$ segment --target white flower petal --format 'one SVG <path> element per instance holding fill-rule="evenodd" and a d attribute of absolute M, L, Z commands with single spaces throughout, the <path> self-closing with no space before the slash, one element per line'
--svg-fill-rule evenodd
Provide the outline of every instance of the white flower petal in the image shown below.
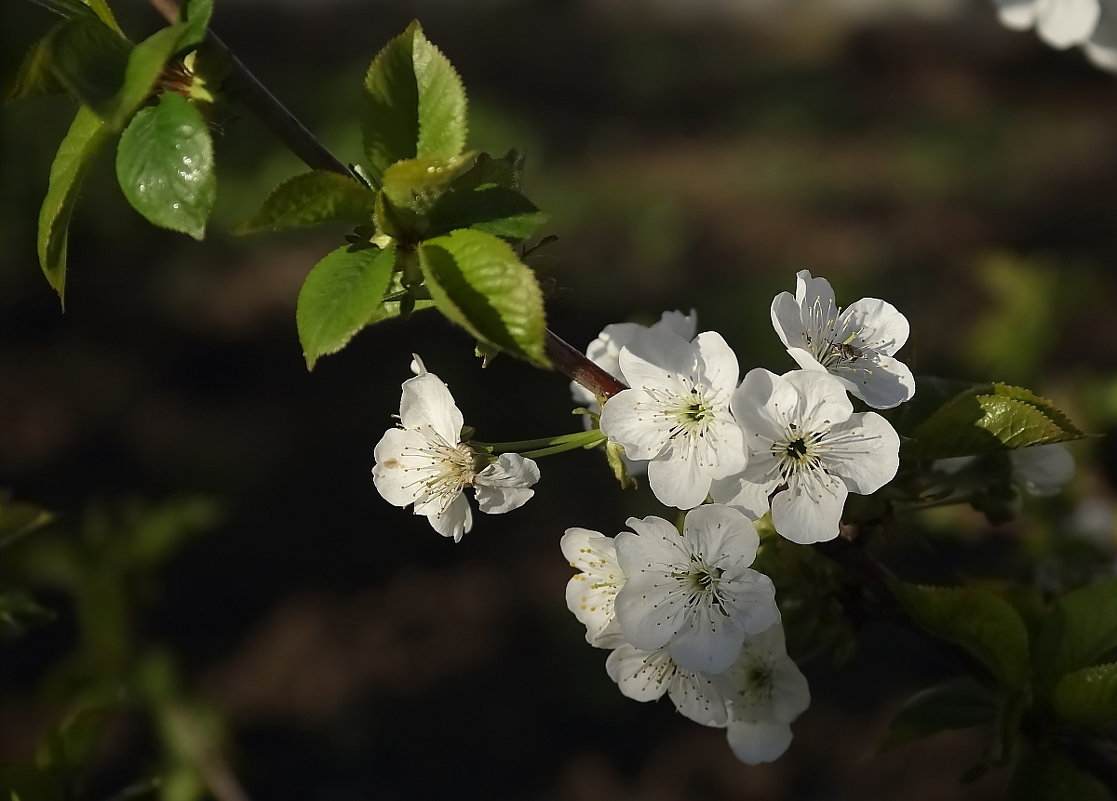
<path fill-rule="evenodd" d="M 670 374 L 690 375 L 696 372 L 698 364 L 698 349 L 689 341 L 666 329 L 648 329 L 637 333 L 628 345 L 620 350 L 619 362 L 622 375 L 627 384 L 634 388 L 658 387 L 674 382 Z"/>
<path fill-rule="evenodd" d="M 790 292 L 780 292 L 773 300 L 771 308 L 771 315 L 773 326 L 785 348 L 800 348 L 805 346 L 804 329 L 801 305 Z"/>
<path fill-rule="evenodd" d="M 534 490 L 528 489 L 539 480 L 540 474 L 537 464 L 532 460 L 515 453 L 506 453 L 499 456 L 497 461 L 489 465 L 477 475 L 474 483 L 476 500 L 482 513 L 493 514 L 505 513 L 521 506 L 534 495 Z"/>
<path fill-rule="evenodd" d="M 730 747 L 736 757 L 747 764 L 754 765 L 771 762 L 777 759 L 785 753 L 792 740 L 791 727 L 785 723 L 761 721 L 757 722 L 738 720 L 731 717 L 727 729 L 727 739 Z"/>
<path fill-rule="evenodd" d="M 1041 39 L 1051 46 L 1060 49 L 1083 43 L 1088 39 L 1098 23 L 1101 12 L 1099 0 L 1037 0 L 1036 29 Z"/>
<path fill-rule="evenodd" d="M 811 430 L 841 423 L 849 419 L 853 412 L 853 408 L 840 381 L 828 373 L 806 370 L 788 372 L 780 379 L 790 385 L 797 392 L 796 418 L 799 426 Z"/>
<path fill-rule="evenodd" d="M 569 610 L 585 625 L 587 642 L 598 647 L 607 647 L 613 635 L 620 635 L 619 624 L 615 621 L 614 600 L 617 592 L 624 582 L 624 575 L 619 565 L 613 540 L 598 532 L 580 528 L 569 528 L 560 541 L 562 552 L 572 566 L 579 571 L 567 582 L 566 599 Z"/>
<path fill-rule="evenodd" d="M 722 388 L 730 392 L 736 387 L 739 376 L 739 366 L 737 357 L 721 335 L 713 331 L 700 333 L 693 341 L 697 347 L 701 363 L 700 373 L 711 387 Z"/>
<path fill-rule="evenodd" d="M 724 727 L 728 724 L 727 704 L 726 700 L 719 692 L 709 675 L 676 667 L 675 674 L 668 685 L 668 695 L 679 713 L 691 720 L 702 725 L 714 727 Z"/>
<path fill-rule="evenodd" d="M 753 520 L 757 520 L 769 511 L 769 495 L 778 487 L 779 481 L 770 481 L 764 484 L 754 483 L 739 475 L 724 479 L 719 479 L 711 482 L 710 495 L 714 502 L 727 505 L 740 510 Z"/>
<path fill-rule="evenodd" d="M 451 445 L 458 444 L 464 420 L 448 388 L 435 374 L 427 372 L 405 381 L 402 386 L 402 396 L 400 410 L 400 420 L 403 428 L 431 430 Z"/>
<path fill-rule="evenodd" d="M 793 476 L 788 488 L 777 493 L 772 499 L 772 524 L 780 535 L 794 542 L 807 544 L 834 539 L 838 535 L 841 515 L 848 492 L 846 486 L 838 479 L 824 474 L 807 481 Z"/>
<path fill-rule="evenodd" d="M 830 473 L 843 479 L 849 490 L 861 494 L 871 494 L 893 479 L 899 467 L 899 436 L 890 424 L 879 414 L 869 412 L 853 414 L 847 422 L 835 425 L 826 439 L 827 449 L 822 459 L 824 468 Z"/>
<path fill-rule="evenodd" d="M 892 408 L 911 399 L 915 392 L 915 382 L 913 374 L 906 364 L 890 356 L 875 356 L 870 359 L 858 359 L 850 365 L 837 367 L 833 373 L 846 387 L 851 393 L 873 408 L 882 409 Z"/>
<path fill-rule="evenodd" d="M 697 458 L 692 454 L 682 454 L 674 455 L 668 460 L 656 460 L 648 463 L 648 475 L 649 485 L 656 498 L 665 505 L 685 510 L 692 509 L 705 501 L 708 494 L 712 479 L 709 469 Z"/>
<path fill-rule="evenodd" d="M 795 410 L 798 402 L 798 394 L 795 388 L 774 373 L 762 368 L 754 368 L 748 372 L 740 385 L 734 393 L 730 405 L 733 414 L 748 434 L 750 452 L 754 447 L 755 438 L 759 436 L 767 437 L 769 443 L 775 433 L 782 433 L 790 414 Z"/>
<path fill-rule="evenodd" d="M 472 512 L 468 502 L 463 494 L 459 494 L 444 510 L 435 502 L 429 502 L 425 504 L 416 503 L 415 508 L 415 515 L 425 515 L 433 528 L 444 537 L 452 537 L 455 542 L 459 542 L 464 533 L 468 533 L 472 527 Z"/>
<path fill-rule="evenodd" d="M 1064 446 L 1057 444 L 1043 445 L 1011 450 L 1009 454 L 1013 480 L 1019 484 L 1030 494 L 1036 496 L 1048 496 L 1056 494 L 1073 478 L 1075 463 L 1072 455 Z"/>
<path fill-rule="evenodd" d="M 602 433 L 609 438 L 622 444 L 628 458 L 638 460 L 650 460 L 660 455 L 666 447 L 670 439 L 670 422 L 650 409 L 646 395 L 637 389 L 627 389 L 609 399 L 602 412 L 600 423 Z"/>
<path fill-rule="evenodd" d="M 1036 22 L 1036 0 L 996 0 L 998 7 L 998 15 L 1002 24 L 1011 29 L 1021 31 L 1030 29 Z"/>
<path fill-rule="evenodd" d="M 666 650 L 649 651 L 638 649 L 626 643 L 612 651 L 606 661 L 606 672 L 617 684 L 622 694 L 631 699 L 642 702 L 655 700 L 663 696 L 675 671 L 675 666 Z"/>
<path fill-rule="evenodd" d="M 415 475 L 415 467 L 427 464 L 429 460 L 412 455 L 426 445 L 426 439 L 418 432 L 397 428 L 387 430 L 374 449 L 375 464 L 372 471 L 374 484 L 379 493 L 392 505 L 404 507 L 416 501 L 423 493 L 425 488 Z"/>
<path fill-rule="evenodd" d="M 906 318 L 891 304 L 883 300 L 872 298 L 866 298 L 854 302 L 843 311 L 838 320 L 844 330 L 857 333 L 851 344 L 863 349 L 870 349 L 889 356 L 894 355 L 907 341 L 911 329 Z"/>
<path fill-rule="evenodd" d="M 731 666 L 739 652 L 745 632 L 738 621 L 717 609 L 704 605 L 699 605 L 692 614 L 676 616 L 673 621 L 678 625 L 668 645 L 673 660 L 681 667 L 714 674 L 722 672 Z"/>
<path fill-rule="evenodd" d="M 804 348 L 798 347 L 791 347 L 786 350 L 798 365 L 801 369 L 827 372 L 826 368 L 816 359 L 814 355 Z"/>
<path fill-rule="evenodd" d="M 684 535 L 689 537 L 698 544 L 697 552 L 699 556 L 744 569 L 755 560 L 760 541 L 754 525 L 737 510 L 718 504 L 707 504 L 691 510 L 684 520 Z"/>

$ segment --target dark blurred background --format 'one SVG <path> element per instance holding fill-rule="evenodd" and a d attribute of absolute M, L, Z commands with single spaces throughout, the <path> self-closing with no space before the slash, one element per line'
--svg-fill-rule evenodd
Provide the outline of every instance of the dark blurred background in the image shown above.
<path fill-rule="evenodd" d="M 304 169 L 249 115 L 229 108 L 218 121 L 219 205 L 204 243 L 149 227 L 119 195 L 107 152 L 89 179 L 72 225 L 66 314 L 39 272 L 34 225 L 53 152 L 74 109 L 62 98 L 40 98 L 3 108 L 0 217 L 0 489 L 58 512 L 62 531 L 88 529 L 90 510 L 206 500 L 213 521 L 161 564 L 133 621 L 138 637 L 173 652 L 186 684 L 227 718 L 233 770 L 253 800 L 353 801 L 384 798 L 605 799 L 995 799 L 1005 778 L 995 772 L 968 786 L 956 780 L 981 753 L 979 735 L 943 736 L 874 758 L 871 753 L 902 696 L 954 670 L 949 657 L 890 627 L 867 628 L 859 653 L 839 666 L 824 658 L 806 667 L 815 699 L 782 761 L 755 769 L 735 762 L 720 731 L 701 729 L 663 703 L 642 705 L 622 699 L 562 599 L 569 570 L 557 547 L 562 530 L 575 524 L 615 534 L 629 515 L 656 513 L 650 494 L 621 494 L 597 455 L 569 454 L 544 460 L 536 498 L 513 514 L 480 518 L 459 545 L 437 536 L 424 520 L 384 504 L 371 485 L 372 447 L 392 421 L 412 351 L 448 383 L 482 440 L 514 440 L 578 430 L 564 379 L 503 358 L 482 372 L 468 338 L 431 313 L 372 328 L 307 373 L 294 326 L 295 297 L 307 270 L 347 232 L 339 228 L 236 239 L 228 233 L 278 182 Z M 498 154 L 514 146 L 527 152 L 526 193 L 552 215 L 545 263 L 551 328 L 582 347 L 608 322 L 655 319 L 663 309 L 698 309 L 700 328 L 722 331 L 748 367 L 791 368 L 769 323 L 768 304 L 803 268 L 831 279 L 843 304 L 867 295 L 888 298 L 910 318 L 914 337 L 902 354 L 918 373 L 1019 382 L 1055 398 L 1088 430 L 1105 433 L 1117 418 L 1113 258 L 1117 250 L 1117 81 L 1077 55 L 999 28 L 991 1 L 491 0 L 484 2 L 218 2 L 213 25 L 253 71 L 345 161 L 360 160 L 359 90 L 370 57 L 415 16 L 460 70 L 470 94 L 471 145 Z M 43 589 L 60 618 L 0 647 L 0 761 L 26 760 L 61 709 L 42 679 L 78 638 L 72 600 Z M 1080 473 L 1067 497 L 1035 512 L 1062 536 L 1091 537 L 1101 553 L 1114 545 L 1109 445 L 1099 439 L 1075 448 Z M 35 5 L 5 0 L 0 11 L 0 68 L 7 88 L 25 47 L 54 21 Z M 105 794 L 145 768 L 146 734 L 120 726 L 100 749 L 93 784 Z M 135 39 L 155 30 L 160 20 L 141 0 L 117 0 L 117 14 Z M 977 516 L 946 520 L 951 536 L 989 531 Z M 1017 544 L 1029 531 L 1009 525 L 987 536 Z"/>

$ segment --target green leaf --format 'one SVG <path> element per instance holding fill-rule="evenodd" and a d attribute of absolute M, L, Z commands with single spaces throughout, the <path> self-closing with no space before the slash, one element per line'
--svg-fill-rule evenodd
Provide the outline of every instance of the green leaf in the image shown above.
<path fill-rule="evenodd" d="M 1112 726 L 1117 724 L 1117 662 L 1084 668 L 1065 675 L 1056 685 L 1054 693 L 1054 707 L 1059 717 L 1068 722 L 1092 726 Z"/>
<path fill-rule="evenodd" d="M 920 691 L 905 701 L 892 720 L 889 730 L 879 748 L 882 752 L 908 742 L 945 731 L 972 727 L 993 722 L 997 718 L 998 703 L 987 689 L 969 676 Z"/>
<path fill-rule="evenodd" d="M 443 197 L 430 214 L 431 234 L 435 235 L 463 228 L 472 228 L 495 236 L 518 241 L 528 237 L 547 220 L 547 216 L 517 191 L 499 186 L 487 186 L 473 191 L 452 191 Z"/>
<path fill-rule="evenodd" d="M 1117 647 L 1117 615 L 1111 610 L 1117 610 L 1117 577 L 1072 591 L 1056 601 L 1041 627 L 1036 651 L 1038 673 L 1052 686 L 1061 676 L 1092 664 Z"/>
<path fill-rule="evenodd" d="M 41 39 L 33 44 L 26 53 L 11 87 L 4 99 L 8 103 L 45 94 L 59 93 L 67 91 L 56 75 L 51 62 L 51 53 L 47 34 L 47 38 Z"/>
<path fill-rule="evenodd" d="M 50 285 L 55 289 L 64 307 L 66 274 L 68 231 L 69 223 L 81 183 L 98 151 L 107 142 L 108 130 L 101 119 L 89 107 L 82 106 L 78 111 L 58 150 L 51 167 L 47 193 L 38 217 L 38 254 L 41 267 Z"/>
<path fill-rule="evenodd" d="M 379 211 L 376 216 L 381 230 L 394 237 L 413 242 L 426 238 L 429 225 L 427 216 L 455 179 L 472 166 L 476 154 L 471 153 L 446 159 L 410 159 L 398 162 L 389 167 L 382 176 L 382 189 L 378 196 Z"/>
<path fill-rule="evenodd" d="M 542 366 L 550 365 L 544 350 L 545 316 L 541 292 L 533 272 L 521 262 L 507 243 L 491 235 L 471 230 L 461 230 L 424 242 L 420 249 L 420 265 L 432 298 L 443 314 L 481 340 Z"/>
<path fill-rule="evenodd" d="M 183 8 L 181 20 L 185 25 L 180 47 L 185 48 L 193 47 L 204 40 L 213 11 L 214 0 L 187 0 Z"/>
<path fill-rule="evenodd" d="M 240 234 L 269 230 L 288 230 L 330 222 L 371 223 L 375 196 L 372 192 L 355 180 L 331 171 L 319 170 L 298 175 L 279 184 L 268 196 L 253 217 L 237 226 L 233 232 Z"/>
<path fill-rule="evenodd" d="M 0 591 L 0 638 L 14 638 L 22 635 L 29 626 L 54 620 L 56 616 L 54 612 L 39 605 L 33 598 L 21 591 Z"/>
<path fill-rule="evenodd" d="M 116 170 L 120 186 L 131 205 L 149 221 L 156 225 L 185 233 L 199 240 L 204 237 L 206 223 L 215 199 L 216 185 L 212 144 L 207 125 L 196 108 L 178 94 L 166 93 L 157 106 L 141 109 L 121 135 L 117 151 Z"/>
<path fill-rule="evenodd" d="M 348 247 L 338 248 L 318 262 L 308 275 L 300 291 L 297 303 L 296 322 L 308 369 L 312 369 L 321 356 L 334 353 L 343 348 L 358 331 L 382 318 L 382 301 L 389 286 L 395 264 L 396 253 L 393 245 L 382 250 L 375 248 L 352 249 Z"/>
<path fill-rule="evenodd" d="M 82 0 L 103 23 L 119 35 L 123 36 L 123 32 L 118 23 L 106 0 Z"/>
<path fill-rule="evenodd" d="M 1020 755 L 1009 782 L 1006 798 L 1010 801 L 1113 801 L 1113 797 L 1098 780 L 1080 770 L 1060 752 L 1052 748 L 1027 750 Z"/>
<path fill-rule="evenodd" d="M 158 31 L 134 47 L 129 55 L 122 86 L 105 115 L 113 127 L 118 129 L 126 123 L 140 106 L 151 94 L 168 61 L 179 48 L 186 25 L 176 24 Z"/>
<path fill-rule="evenodd" d="M 75 98 L 103 117 L 112 112 L 117 92 L 123 83 L 131 44 L 97 19 L 85 16 L 73 18 L 63 23 L 45 38 L 50 62 L 59 81 Z"/>
<path fill-rule="evenodd" d="M 920 461 L 988 453 L 993 451 L 1076 440 L 1085 436 L 1069 419 L 1048 400 L 1022 388 L 1001 384 L 990 384 L 969 389 L 958 394 L 913 428 L 910 435 L 913 439 L 905 444 L 904 454 L 906 458 Z"/>
<path fill-rule="evenodd" d="M 75 17 L 84 17 L 96 19 L 97 15 L 89 5 L 79 0 L 36 0 L 37 4 L 67 19 Z"/>
<path fill-rule="evenodd" d="M 362 120 L 365 152 L 375 176 L 380 177 L 394 162 L 416 158 L 448 159 L 460 154 L 465 146 L 467 127 L 466 99 L 464 87 L 449 61 L 423 34 L 419 22 L 413 22 L 404 33 L 390 41 L 373 60 L 365 79 L 365 101 Z"/>
<path fill-rule="evenodd" d="M 1028 634 L 1023 620 L 1010 604 L 988 591 L 971 587 L 930 587 L 890 581 L 888 586 L 914 620 L 931 634 L 958 645 L 975 658 L 1002 684 L 1010 690 L 1028 692 L 1030 683 Z"/>

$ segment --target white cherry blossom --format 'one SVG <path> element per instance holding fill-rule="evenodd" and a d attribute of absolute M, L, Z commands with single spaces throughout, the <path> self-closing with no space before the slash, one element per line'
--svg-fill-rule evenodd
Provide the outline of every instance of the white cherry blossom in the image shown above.
<path fill-rule="evenodd" d="M 628 459 L 648 461 L 648 478 L 652 491 L 663 504 L 683 509 L 693 508 L 706 500 L 712 480 L 733 475 L 744 468 L 746 456 L 742 433 L 728 406 L 740 372 L 736 356 L 717 332 L 701 332 L 692 343 L 669 330 L 640 331 L 619 353 L 621 375 L 630 388 L 612 397 L 604 406 L 600 422 L 602 433 L 622 446 Z"/>
<path fill-rule="evenodd" d="M 504 513 L 523 505 L 535 493 L 530 487 L 540 479 L 536 463 L 517 454 L 502 454 L 495 460 L 477 453 L 460 438 L 464 419 L 446 385 L 434 374 L 427 371 L 416 356 L 411 369 L 419 374 L 403 383 L 398 427 L 388 430 L 375 447 L 373 477 L 376 488 L 389 503 L 402 507 L 413 504 L 415 514 L 425 516 L 436 531 L 457 541 L 472 528 L 472 511 L 462 492 L 468 487 L 473 488 L 481 511 L 490 514 Z"/>
<path fill-rule="evenodd" d="M 1062 49 L 1085 43 L 1097 27 L 1101 13 L 1102 0 L 995 0 L 1002 25 L 1015 30 L 1027 30 L 1034 27 L 1042 40 L 1052 47 Z"/>
<path fill-rule="evenodd" d="M 569 609 L 586 628 L 586 641 L 596 647 L 614 648 L 621 642 L 619 625 L 616 620 L 614 605 L 615 596 L 624 582 L 624 575 L 618 563 L 613 539 L 595 531 L 577 527 L 567 529 L 560 543 L 561 549 L 571 566 L 579 570 L 568 582 L 566 588 L 566 600 Z"/>
<path fill-rule="evenodd" d="M 773 761 L 785 752 L 792 739 L 790 724 L 809 706 L 810 694 L 806 679 L 787 654 L 782 624 L 776 624 L 762 633 L 747 637 L 736 661 L 730 669 L 712 678 L 714 686 L 708 694 L 726 698 L 728 705 L 727 739 L 735 755 L 749 765 Z"/>
<path fill-rule="evenodd" d="M 838 378 L 850 392 L 873 408 L 891 408 L 910 399 L 915 393 L 914 377 L 906 365 L 895 358 L 895 353 L 907 342 L 909 325 L 905 317 L 886 301 L 872 298 L 858 300 L 843 310 L 836 305 L 833 289 L 825 278 L 814 278 L 806 270 L 798 272 L 795 296 L 785 291 L 774 298 L 771 309 L 773 325 L 789 353 L 802 369 L 828 372 Z"/>
<path fill-rule="evenodd" d="M 668 330 L 689 341 L 696 335 L 697 316 L 693 309 L 688 315 L 678 311 L 665 311 L 657 322 L 650 326 L 629 322 L 608 324 L 586 349 L 586 357 L 615 378 L 621 379 L 619 356 L 621 349 L 631 343 L 638 334 L 647 330 Z M 571 382 L 570 389 L 574 401 L 594 413 L 599 413 L 598 402 L 594 394 L 576 382 Z M 587 418 L 586 422 L 587 426 L 591 423 Z"/>
<path fill-rule="evenodd" d="M 675 663 L 686 669 L 717 673 L 733 663 L 747 634 L 761 631 L 780 619 L 771 579 L 750 568 L 760 542 L 753 523 L 737 510 L 710 503 L 687 513 L 682 534 L 669 522 L 658 517 L 630 518 L 626 523 L 634 532 L 621 532 L 615 539 L 617 559 L 627 579 L 615 598 L 615 610 L 625 641 L 644 652 L 666 648 Z"/>
<path fill-rule="evenodd" d="M 747 432 L 748 465 L 739 476 L 714 482 L 710 492 L 715 501 L 741 509 L 755 519 L 763 515 L 770 506 L 775 530 L 790 541 L 807 544 L 836 538 L 847 493 L 871 494 L 893 478 L 898 468 L 899 436 L 886 420 L 875 412 L 855 413 L 840 381 L 824 372 L 800 370 L 780 376 L 758 367 L 748 373 L 732 399 L 733 411 Z"/>
<path fill-rule="evenodd" d="M 607 674 L 617 683 L 622 694 L 631 699 L 642 702 L 660 699 L 666 693 L 680 713 L 699 724 L 722 728 L 728 724 L 727 703 L 710 674 L 678 667 L 666 648 L 649 651 L 640 650 L 624 642 L 611 652 L 606 662 Z"/>

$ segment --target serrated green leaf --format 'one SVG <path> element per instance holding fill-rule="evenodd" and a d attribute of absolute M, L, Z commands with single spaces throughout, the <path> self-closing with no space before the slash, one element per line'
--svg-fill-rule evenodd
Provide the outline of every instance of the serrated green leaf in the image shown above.
<path fill-rule="evenodd" d="M 1041 627 L 1036 650 L 1037 671 L 1052 686 L 1061 676 L 1092 664 L 1117 648 L 1117 606 L 1117 577 L 1069 592 L 1055 602 Z"/>
<path fill-rule="evenodd" d="M 86 17 L 96 19 L 97 15 L 89 5 L 79 0 L 36 0 L 39 5 L 67 19 L 75 17 Z"/>
<path fill-rule="evenodd" d="M 430 234 L 436 235 L 463 228 L 470 228 L 503 238 L 519 241 L 528 237 L 540 226 L 545 223 L 548 217 L 517 191 L 498 186 L 488 186 L 472 191 L 451 191 L 440 200 L 430 214 Z"/>
<path fill-rule="evenodd" d="M 471 230 L 459 230 L 448 235 L 428 240 L 420 247 L 420 264 L 431 296 L 442 313 L 479 339 L 541 366 L 549 365 L 544 349 L 545 316 L 541 292 L 533 272 L 522 263 L 507 243 L 491 235 Z"/>
<path fill-rule="evenodd" d="M 105 116 L 113 127 L 119 129 L 126 123 L 140 106 L 152 93 L 160 76 L 171 57 L 177 51 L 186 28 L 182 23 L 161 29 L 134 47 L 129 55 L 121 87 Z"/>
<path fill-rule="evenodd" d="M 212 142 L 206 122 L 194 106 L 178 94 L 166 93 L 156 106 L 143 109 L 137 113 L 121 136 L 118 146 L 116 164 L 117 177 L 124 195 L 135 209 L 152 224 L 188 234 L 198 240 L 204 237 L 206 223 L 216 197 L 216 186 Z"/>
<path fill-rule="evenodd" d="M 986 688 L 970 677 L 964 677 L 919 692 L 907 699 L 893 718 L 888 731 L 878 750 L 882 752 L 909 742 L 945 731 L 972 727 L 993 722 L 997 718 L 998 703 Z"/>
<path fill-rule="evenodd" d="M 288 230 L 330 222 L 371 223 L 375 196 L 372 192 L 355 180 L 331 171 L 319 170 L 296 176 L 285 181 L 272 190 L 253 217 L 233 229 L 238 235 L 267 230 Z"/>
<path fill-rule="evenodd" d="M 304 282 L 297 301 L 296 322 L 308 369 L 312 369 L 319 358 L 341 350 L 358 331 L 382 318 L 382 302 L 390 283 L 395 265 L 396 254 L 394 244 L 382 250 L 375 248 L 352 249 L 346 246 L 333 251 L 315 265 Z"/>
<path fill-rule="evenodd" d="M 427 216 L 455 179 L 472 166 L 476 154 L 470 153 L 448 159 L 410 159 L 398 162 L 389 167 L 382 176 L 382 188 L 377 197 L 378 210 L 376 216 L 379 228 L 395 238 L 408 242 L 418 242 L 427 237 L 429 225 Z"/>
<path fill-rule="evenodd" d="M 123 36 L 123 32 L 118 23 L 106 0 L 82 0 L 105 25 L 118 34 Z"/>
<path fill-rule="evenodd" d="M 67 257 L 68 228 L 80 185 L 99 150 L 108 141 L 108 129 L 100 118 L 88 107 L 82 106 L 78 111 L 57 152 L 51 167 L 47 193 L 38 217 L 38 254 L 41 267 L 49 283 L 55 289 L 64 307 Z"/>
<path fill-rule="evenodd" d="M 1113 801 L 1113 797 L 1098 780 L 1083 772 L 1055 748 L 1037 749 L 1024 751 L 1018 759 L 1009 782 L 1006 798 L 1010 801 Z"/>
<path fill-rule="evenodd" d="M 11 87 L 5 97 L 5 103 L 8 103 L 41 95 L 65 92 L 65 87 L 56 76 L 51 61 L 51 53 L 46 36 L 33 44 L 26 53 Z"/>
<path fill-rule="evenodd" d="M 1080 669 L 1062 677 L 1056 685 L 1053 698 L 1055 711 L 1064 721 L 1091 726 L 1117 726 L 1117 662 Z"/>
<path fill-rule="evenodd" d="M 96 18 L 85 16 L 71 18 L 60 25 L 45 38 L 50 63 L 59 82 L 80 102 L 88 106 L 101 116 L 111 113 L 117 93 L 123 82 L 131 44 Z"/>
<path fill-rule="evenodd" d="M 990 384 L 965 390 L 948 401 L 910 431 L 911 440 L 905 443 L 903 453 L 906 459 L 921 461 L 982 454 L 994 451 L 1076 440 L 1085 436 L 1049 401 L 1025 389 L 1002 384 Z"/>
<path fill-rule="evenodd" d="M 181 20 L 185 25 L 180 47 L 187 48 L 195 46 L 205 38 L 207 30 L 213 11 L 214 0 L 187 0 L 183 8 Z"/>
<path fill-rule="evenodd" d="M 405 295 L 411 295 L 410 308 L 407 313 L 408 315 L 431 308 L 435 308 L 435 304 L 423 287 L 418 287 L 417 291 L 407 292 L 402 282 L 402 272 L 394 272 L 385 295 L 385 299 L 381 304 L 378 314 L 378 320 L 395 318 L 403 315 L 404 299 Z"/>
<path fill-rule="evenodd" d="M 465 92 L 460 80 L 449 61 L 423 34 L 418 22 L 413 22 L 403 33 L 390 41 L 373 60 L 365 79 L 365 101 L 362 119 L 365 152 L 374 175 L 378 178 L 395 162 L 415 158 L 448 159 L 460 154 L 465 146 L 467 127 Z"/>
<path fill-rule="evenodd" d="M 890 589 L 915 622 L 932 634 L 960 646 L 983 665 L 991 675 L 1008 689 L 1027 693 L 1030 683 L 1028 634 L 1023 620 L 1010 604 L 988 591 L 971 587 L 928 587 L 890 580 Z"/>

